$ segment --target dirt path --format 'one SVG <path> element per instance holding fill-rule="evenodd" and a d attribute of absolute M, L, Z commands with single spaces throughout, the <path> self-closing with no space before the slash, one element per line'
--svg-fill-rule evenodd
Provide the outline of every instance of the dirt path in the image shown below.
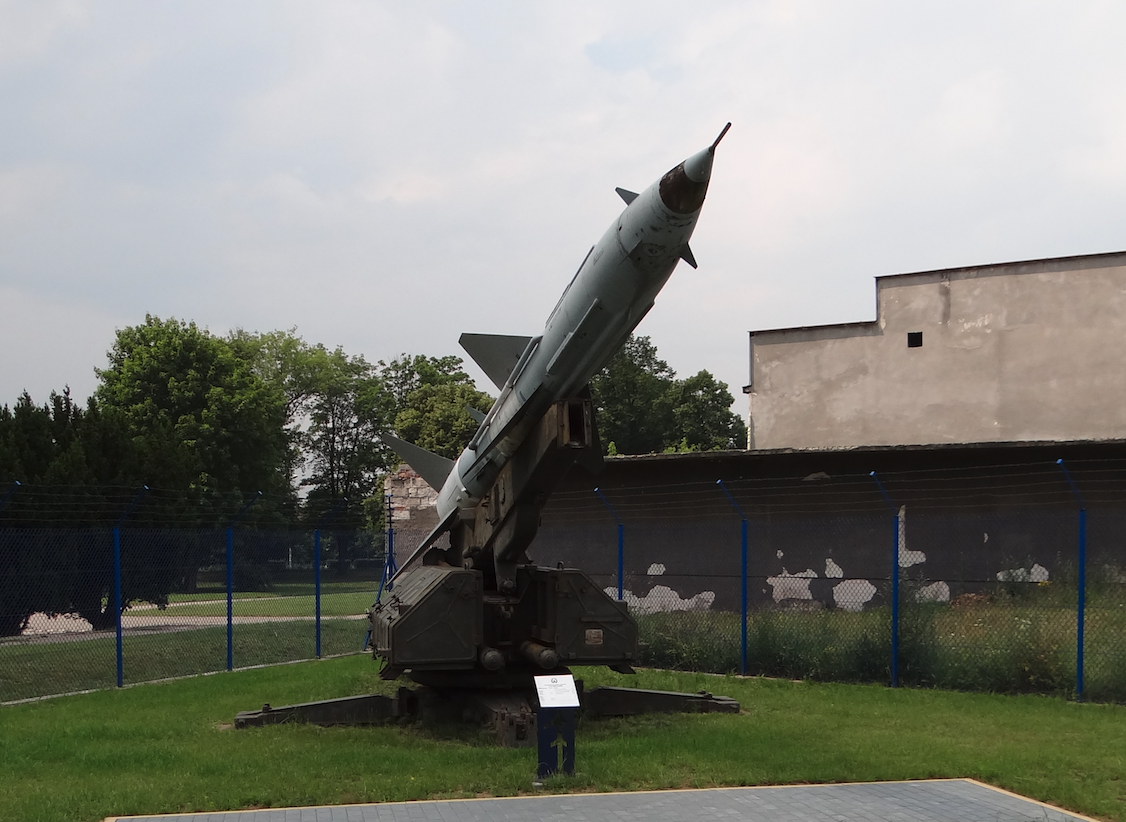
<path fill-rule="evenodd" d="M 41 613 L 33 615 L 22 635 L 0 639 L 0 646 L 9 645 L 42 644 L 87 640 L 115 636 L 115 630 L 94 631 L 90 622 L 76 615 L 66 615 L 51 617 Z M 161 611 L 147 614 L 134 614 L 127 612 L 122 618 L 123 635 L 144 635 L 194 630 L 226 624 L 226 615 L 204 616 L 179 616 Z M 314 616 L 233 616 L 232 624 L 257 624 L 279 622 L 314 622 Z M 331 618 L 357 621 L 365 619 L 365 614 Z"/>

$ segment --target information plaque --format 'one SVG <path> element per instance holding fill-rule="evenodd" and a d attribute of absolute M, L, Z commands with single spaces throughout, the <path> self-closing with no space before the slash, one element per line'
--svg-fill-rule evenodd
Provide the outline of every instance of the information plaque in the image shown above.
<path fill-rule="evenodd" d="M 581 706 L 573 676 L 569 674 L 558 674 L 556 675 L 546 675 L 534 677 L 540 708 L 576 708 Z"/>

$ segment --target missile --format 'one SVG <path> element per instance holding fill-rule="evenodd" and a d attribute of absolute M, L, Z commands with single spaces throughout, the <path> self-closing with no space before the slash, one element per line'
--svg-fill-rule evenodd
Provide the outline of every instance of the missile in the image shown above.
<path fill-rule="evenodd" d="M 400 567 L 402 573 L 444 534 L 469 519 L 494 487 L 499 475 L 555 403 L 584 394 L 590 381 L 612 358 L 653 305 L 656 298 L 681 259 L 695 269 L 697 264 L 689 244 L 708 189 L 716 148 L 731 126 L 729 122 L 712 144 L 678 164 L 640 194 L 621 188 L 615 190 L 627 206 L 589 251 L 549 315 L 541 333 L 532 337 L 464 333 L 458 342 L 498 387 L 499 396 L 456 462 L 429 452 L 388 434 L 382 438 L 437 491 L 438 526 Z"/>

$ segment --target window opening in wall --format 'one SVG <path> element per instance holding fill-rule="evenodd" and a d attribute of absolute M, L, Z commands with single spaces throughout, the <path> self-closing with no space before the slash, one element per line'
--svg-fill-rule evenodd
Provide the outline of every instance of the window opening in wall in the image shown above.
<path fill-rule="evenodd" d="M 919 331 L 920 332 L 908 332 L 907 337 L 907 346 L 910 348 L 922 347 L 923 343 L 923 332 Z"/>

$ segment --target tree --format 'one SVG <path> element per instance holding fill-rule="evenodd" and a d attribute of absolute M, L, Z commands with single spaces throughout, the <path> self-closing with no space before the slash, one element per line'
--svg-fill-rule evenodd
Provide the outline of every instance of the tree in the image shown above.
<path fill-rule="evenodd" d="M 146 315 L 145 324 L 119 330 L 109 355 L 109 367 L 98 372 L 101 382 L 95 394 L 101 406 L 124 420 L 140 449 L 140 467 L 149 484 L 170 488 L 189 488 L 200 492 L 281 493 L 287 490 L 286 462 L 285 401 L 283 393 L 254 373 L 250 363 L 228 342 L 191 323 Z"/>
<path fill-rule="evenodd" d="M 129 523 L 199 525 L 223 522 L 257 490 L 266 495 L 250 515 L 257 521 L 280 521 L 283 512 L 313 524 L 345 497 L 352 503 L 333 520 L 334 527 L 369 526 L 382 517 L 382 478 L 396 459 L 380 440 L 401 414 L 405 435 L 436 451 L 453 456 L 464 447 L 476 426 L 464 407 L 488 408 L 490 397 L 475 390 L 458 357 L 407 356 L 373 365 L 361 357 L 307 343 L 292 330 L 260 333 L 237 330 L 218 338 L 194 323 L 146 315 L 145 323 L 118 330 L 97 390 L 83 410 L 65 391 L 39 407 L 25 393 L 12 407 L 0 406 L 0 493 L 16 478 L 35 488 L 57 487 L 61 490 L 21 494 L 0 513 L 0 522 L 22 528 L 66 524 L 105 527 L 117 521 L 142 483 L 152 488 Z M 0 574 L 28 596 L 18 596 L 0 584 L 0 632 L 21 630 L 29 614 L 78 612 L 100 628 L 113 622 L 105 541 L 92 532 L 69 539 L 5 541 Z M 185 576 L 209 561 L 210 543 L 187 531 L 145 540 L 129 539 L 122 550 L 134 571 L 126 577 L 125 601 L 164 603 L 170 591 L 192 583 Z M 347 566 L 352 546 L 342 537 L 334 542 L 341 567 Z M 27 581 L 34 578 L 51 582 L 36 589 Z M 295 493 L 299 485 L 309 490 L 303 502 Z"/>
<path fill-rule="evenodd" d="M 38 407 L 25 391 L 10 410 L 7 406 L 0 407 L 0 485 L 6 486 L 16 479 L 29 486 L 64 486 L 73 490 L 133 483 L 137 449 L 124 424 L 119 418 L 101 408 L 92 396 L 84 409 L 74 402 L 67 387 L 61 395 L 52 391 L 48 403 Z M 76 496 L 64 507 L 49 512 L 27 504 L 24 495 L 19 495 L 4 512 L 4 517 L 25 526 L 52 526 L 62 521 L 85 525 L 100 524 L 101 497 L 92 505 L 84 505 Z"/>
<path fill-rule="evenodd" d="M 296 334 L 296 327 L 285 331 L 251 332 L 236 328 L 226 338 L 237 356 L 249 363 L 251 370 L 268 385 L 284 396 L 284 413 L 287 424 L 294 423 L 304 411 L 311 397 L 315 394 L 326 351 L 323 345 L 312 346 Z"/>
<path fill-rule="evenodd" d="M 608 447 L 612 442 L 618 454 L 638 454 L 659 452 L 674 440 L 674 421 L 671 394 L 676 373 L 658 356 L 656 348 L 647 336 L 631 336 L 605 367 L 591 380 L 591 389 L 601 441 Z"/>
<path fill-rule="evenodd" d="M 73 402 L 68 391 L 52 394 L 48 403 L 37 407 L 25 392 L 12 409 L 0 408 L 0 477 L 20 477 L 26 488 L 13 496 L 0 514 L 8 529 L 0 543 L 0 636 L 20 633 L 33 613 L 78 613 L 99 630 L 113 625 L 115 616 L 112 593 L 113 561 L 108 525 L 121 515 L 124 502 L 108 499 L 109 487 L 129 482 L 139 453 L 122 420 L 101 410 L 93 397 L 84 410 Z M 129 571 L 123 578 L 124 602 L 142 600 L 163 604 L 184 578 L 184 569 L 197 569 L 203 560 L 198 548 L 182 535 L 167 535 L 158 541 L 127 541 L 122 552 Z"/>
<path fill-rule="evenodd" d="M 456 458 L 470 441 L 478 426 L 466 409 L 471 407 L 484 413 L 491 407 L 493 400 L 489 395 L 478 390 L 469 376 L 463 369 L 463 359 L 452 355 L 438 358 L 421 355 L 411 356 L 404 354 L 383 366 L 384 378 L 395 400 L 394 426 L 398 436 L 421 447 L 452 459 Z"/>
<path fill-rule="evenodd" d="M 286 441 L 284 468 L 288 488 L 294 493 L 287 504 L 291 517 L 300 511 L 297 490 L 304 482 L 304 471 L 309 459 L 309 435 L 307 430 L 312 402 L 317 393 L 329 357 L 324 345 L 311 345 L 296 334 L 296 328 L 287 331 L 253 332 L 235 328 L 226 338 L 238 356 L 250 364 L 251 370 L 268 385 L 284 397 L 284 430 Z"/>
<path fill-rule="evenodd" d="M 379 436 L 389 429 L 394 409 L 394 400 L 375 367 L 360 356 L 350 357 L 339 348 L 331 353 L 320 347 L 313 352 L 318 367 L 314 390 L 308 401 L 309 428 L 304 439 L 310 473 L 302 483 L 310 488 L 310 502 L 320 502 L 322 507 L 344 498 L 360 503 L 375 492 L 381 474 L 387 470 L 390 455 Z"/>
<path fill-rule="evenodd" d="M 479 425 L 465 409 L 471 407 L 483 413 L 488 411 L 493 399 L 487 394 L 476 389 L 466 378 L 466 382 L 452 382 L 422 385 L 411 392 L 395 421 L 395 428 L 399 436 L 423 448 L 454 460 L 465 449 Z"/>
<path fill-rule="evenodd" d="M 720 382 L 705 369 L 682 381 L 677 381 L 672 391 L 673 416 L 675 429 L 674 436 L 679 435 L 678 450 L 706 451 L 745 448 L 747 441 L 747 432 L 745 424 L 731 409 L 733 398 L 724 383 Z"/>
<path fill-rule="evenodd" d="M 641 454 L 668 451 L 696 451 L 746 447 L 746 429 L 740 418 L 730 410 L 733 399 L 726 386 L 705 370 L 684 380 L 676 380 L 675 373 L 659 356 L 649 337 L 631 336 L 603 370 L 592 379 L 591 388 L 600 435 L 609 454 Z"/>
<path fill-rule="evenodd" d="M 90 513 L 80 491 L 90 477 L 84 451 L 78 438 L 78 425 L 82 415 L 66 391 L 62 396 L 52 393 L 49 404 L 37 406 L 25 391 L 10 410 L 6 405 L 0 409 L 0 494 L 14 491 L 17 476 L 24 485 L 61 482 L 76 485 L 78 493 L 67 494 L 66 505 L 56 507 L 51 500 L 28 501 L 23 494 L 15 494 L 2 513 L 5 525 L 23 527 L 6 533 L 0 543 L 0 636 L 19 634 L 26 627 L 29 616 L 38 611 L 56 613 L 68 610 L 70 603 L 64 592 L 77 571 L 59 539 L 48 539 L 45 530 L 30 530 L 35 526 L 56 525 L 59 520 L 75 522 Z"/>
<path fill-rule="evenodd" d="M 446 385 L 450 384 L 474 386 L 472 381 L 462 367 L 463 363 L 461 358 L 453 355 L 438 357 L 422 355 L 409 355 L 405 353 L 387 363 L 380 362 L 382 376 L 395 402 L 396 415 L 408 406 L 410 396 L 421 387 L 429 385 Z"/>

